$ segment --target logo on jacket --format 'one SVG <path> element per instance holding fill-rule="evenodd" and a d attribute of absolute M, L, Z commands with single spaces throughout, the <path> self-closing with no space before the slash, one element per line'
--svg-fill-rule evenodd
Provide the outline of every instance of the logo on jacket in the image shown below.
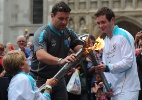
<path fill-rule="evenodd" d="M 53 38 L 51 41 L 51 46 L 55 47 L 56 46 L 56 42 Z"/>
<path fill-rule="evenodd" d="M 66 46 L 69 47 L 70 45 L 71 40 L 70 37 L 64 41 Z"/>

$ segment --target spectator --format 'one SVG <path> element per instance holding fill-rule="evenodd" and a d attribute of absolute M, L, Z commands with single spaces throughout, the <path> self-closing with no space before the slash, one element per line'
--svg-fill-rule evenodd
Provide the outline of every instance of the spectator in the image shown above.
<path fill-rule="evenodd" d="M 142 34 L 142 32 L 141 31 L 137 33 L 135 39 L 139 39 L 134 41 L 138 41 L 138 43 L 137 43 L 137 47 L 135 51 L 136 51 L 136 61 L 137 61 L 138 75 L 139 75 L 139 79 L 140 79 L 140 85 L 142 89 L 142 37 L 140 36 L 138 36 Z M 139 92 L 139 99 L 138 100 L 142 100 L 142 90 L 140 90 L 140 92 Z M 141 33 L 141 34 L 140 33 Z M 139 35 L 138 35 L 139 34 Z"/>
<path fill-rule="evenodd" d="M 135 40 L 134 45 L 135 43 L 135 48 L 139 48 L 139 42 L 142 41 L 142 29 L 138 32 L 137 33 L 135 36 Z"/>
<path fill-rule="evenodd" d="M 96 80 L 93 85 L 92 90 L 94 94 L 95 92 L 96 100 L 108 100 L 105 94 L 104 87 L 104 85 L 100 76 L 98 73 L 95 73 L 94 75 Z"/>
<path fill-rule="evenodd" d="M 3 70 L 2 61 L 3 55 L 4 57 L 4 48 L 3 44 L 0 43 L 0 74 Z"/>
<path fill-rule="evenodd" d="M 9 42 L 6 44 L 5 53 L 9 52 L 7 51 L 15 50 L 15 48 L 13 44 Z"/>
<path fill-rule="evenodd" d="M 17 37 L 17 44 L 19 48 L 17 49 L 23 51 L 25 54 L 27 59 L 30 55 L 30 49 L 28 48 L 26 48 L 26 38 L 22 35 L 21 35 Z"/>

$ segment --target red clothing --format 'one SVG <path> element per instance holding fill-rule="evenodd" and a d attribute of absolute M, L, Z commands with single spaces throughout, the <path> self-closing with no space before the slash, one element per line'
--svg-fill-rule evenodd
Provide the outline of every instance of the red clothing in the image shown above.
<path fill-rule="evenodd" d="M 137 48 L 135 51 L 135 55 L 138 56 L 139 52 L 139 50 Z"/>
<path fill-rule="evenodd" d="M 2 61 L 2 57 L 0 57 L 0 74 L 3 70 Z"/>
<path fill-rule="evenodd" d="M 2 66 L 2 57 L 0 57 L 0 69 Z"/>

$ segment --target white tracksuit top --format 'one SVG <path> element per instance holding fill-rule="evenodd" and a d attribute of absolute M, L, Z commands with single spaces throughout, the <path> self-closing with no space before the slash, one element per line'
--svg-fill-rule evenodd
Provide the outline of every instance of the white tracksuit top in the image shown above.
<path fill-rule="evenodd" d="M 115 27 L 112 34 L 113 34 L 112 38 L 110 40 L 107 36 L 104 40 L 105 42 L 105 46 L 103 50 L 103 60 L 104 64 L 108 65 L 110 72 L 104 72 L 106 77 L 108 81 L 109 82 L 111 83 L 113 91 L 114 91 L 114 95 L 115 95 L 122 92 L 139 91 L 140 89 L 140 84 L 137 71 L 137 67 L 135 53 L 134 40 L 131 34 L 125 30 L 120 28 L 117 26 L 115 26 Z"/>

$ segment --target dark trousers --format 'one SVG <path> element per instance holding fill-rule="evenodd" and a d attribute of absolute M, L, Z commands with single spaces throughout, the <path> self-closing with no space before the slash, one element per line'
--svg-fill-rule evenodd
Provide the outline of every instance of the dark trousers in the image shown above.
<path fill-rule="evenodd" d="M 7 77 L 0 77 L 0 100 L 8 100 L 8 91 L 7 91 L 9 84 L 9 78 Z"/>
<path fill-rule="evenodd" d="M 3 70 L 3 67 L 0 67 L 0 74 Z"/>
<path fill-rule="evenodd" d="M 139 95 L 138 100 L 142 100 L 142 82 L 140 82 L 141 90 L 139 91 Z"/>

